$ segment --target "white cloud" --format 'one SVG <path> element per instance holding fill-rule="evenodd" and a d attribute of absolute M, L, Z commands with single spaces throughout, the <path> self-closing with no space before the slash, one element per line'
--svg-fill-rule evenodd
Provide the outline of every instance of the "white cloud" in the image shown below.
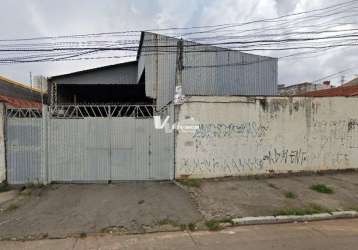
<path fill-rule="evenodd" d="M 126 30 L 186 26 L 209 25 L 225 23 L 238 23 L 258 19 L 275 17 L 295 12 L 299 12 L 334 4 L 343 0 L 324 1 L 320 0 L 201 0 L 197 1 L 191 0 L 170 1 L 166 0 L 155 0 L 151 1 L 141 0 L 126 1 L 106 0 L 99 1 L 71 0 L 54 1 L 46 0 L 21 1 L 2 0 L 2 15 L 0 15 L 0 38 L 12 38 L 61 35 L 117 31 Z M 313 80 L 357 64 L 357 48 L 349 49 L 336 49 L 319 54 L 314 58 L 281 61 L 279 65 L 279 83 L 294 83 Z M 28 64 L 0 65 L 0 74 L 6 75 L 14 79 L 27 82 L 30 70 L 35 74 L 53 75 L 124 61 L 122 60 L 103 60 Z M 346 73 L 346 79 L 352 77 L 358 71 Z M 279 53 L 268 52 L 263 54 L 278 56 Z M 333 80 L 339 81 L 339 77 Z"/>

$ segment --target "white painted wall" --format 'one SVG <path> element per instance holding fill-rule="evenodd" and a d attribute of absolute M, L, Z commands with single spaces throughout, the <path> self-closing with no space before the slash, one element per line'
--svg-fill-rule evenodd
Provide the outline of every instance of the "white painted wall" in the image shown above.
<path fill-rule="evenodd" d="M 184 123 L 194 118 L 199 127 L 195 132 L 187 132 L 178 131 L 176 138 L 176 177 L 203 178 L 260 174 L 305 171 L 358 168 L 358 98 L 336 97 L 332 98 L 274 97 L 264 98 L 234 97 L 200 97 L 196 96 L 188 99 L 186 103 L 180 106 L 177 113 L 177 119 L 178 123 Z"/>
<path fill-rule="evenodd" d="M 0 103 L 0 183 L 6 180 L 6 170 L 5 151 L 5 138 L 4 134 L 5 124 L 5 115 L 6 115 L 5 111 L 5 107 L 4 103 Z"/>

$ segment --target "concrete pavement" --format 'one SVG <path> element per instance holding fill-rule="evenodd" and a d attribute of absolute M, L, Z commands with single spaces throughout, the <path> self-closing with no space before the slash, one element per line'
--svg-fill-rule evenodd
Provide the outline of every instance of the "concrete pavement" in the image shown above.
<path fill-rule="evenodd" d="M 109 235 L 103 236 L 91 236 L 86 238 L 78 239 L 73 238 L 54 240 L 44 240 L 24 242 L 16 242 L 6 241 L 0 242 L 0 249 L 24 249 L 29 250 L 34 249 L 39 250 L 44 249 L 99 249 L 103 250 L 126 249 L 224 249 L 239 249 L 246 250 L 275 249 L 279 250 L 288 249 L 292 250 L 301 249 L 309 250 L 318 249 L 331 250 L 336 249 L 345 250 L 357 249 L 358 241 L 358 219 L 352 219 L 350 220 L 336 220 L 305 223 L 280 224 L 276 225 L 247 226 L 231 228 L 217 232 L 211 232 L 203 231 L 191 233 L 187 232 L 174 232 L 158 233 L 138 235 L 114 236 Z"/>
<path fill-rule="evenodd" d="M 18 196 L 20 200 L 7 205 L 16 204 L 17 208 L 0 213 L 0 238 L 5 239 L 15 238 L 20 239 L 40 239 L 47 236 L 51 238 L 62 238 L 80 234 L 97 233 L 110 230 L 128 233 L 140 233 L 156 231 L 164 231 L 163 227 L 172 227 L 172 224 L 176 225 L 187 224 L 203 220 L 202 216 L 197 210 L 189 195 L 175 184 L 168 182 L 129 182 L 113 184 L 74 184 L 52 185 L 42 188 L 32 190 L 31 194 Z"/>

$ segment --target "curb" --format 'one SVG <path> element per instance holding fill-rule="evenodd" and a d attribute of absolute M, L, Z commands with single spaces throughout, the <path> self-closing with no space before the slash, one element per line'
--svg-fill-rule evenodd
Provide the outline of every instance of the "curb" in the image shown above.
<path fill-rule="evenodd" d="M 242 225 L 250 225 L 273 224 L 285 223 L 300 222 L 314 221 L 325 220 L 339 219 L 358 218 L 358 211 L 339 211 L 341 212 L 323 213 L 316 214 L 310 215 L 301 215 L 279 216 L 270 216 L 252 217 L 248 217 L 238 218 L 232 219 L 233 224 L 237 226 Z"/>

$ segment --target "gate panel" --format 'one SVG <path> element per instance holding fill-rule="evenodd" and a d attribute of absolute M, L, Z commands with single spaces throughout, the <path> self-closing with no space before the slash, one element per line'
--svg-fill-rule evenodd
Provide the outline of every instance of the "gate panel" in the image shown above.
<path fill-rule="evenodd" d="M 42 118 L 16 118 L 8 117 L 6 129 L 7 137 L 6 149 L 7 153 L 7 180 L 9 184 L 20 184 L 40 181 L 41 171 L 41 140 Z"/>
<path fill-rule="evenodd" d="M 135 118 L 123 117 L 121 118 L 112 118 L 110 121 L 110 128 L 111 136 L 110 134 L 111 148 L 110 154 L 111 168 L 111 180 L 132 180 L 137 179 L 138 173 L 136 163 L 136 156 L 134 151 L 135 139 Z"/>
<path fill-rule="evenodd" d="M 110 178 L 110 139 L 111 135 L 110 128 L 110 118 L 86 118 L 85 121 L 87 128 L 87 132 L 84 126 L 82 129 L 86 131 L 85 140 L 86 155 L 85 153 L 86 160 L 82 163 L 84 164 L 83 169 L 84 171 L 82 180 L 93 181 L 108 181 Z"/>
<path fill-rule="evenodd" d="M 82 180 L 85 173 L 85 166 L 84 162 L 86 158 L 84 147 L 85 141 L 85 121 L 83 120 L 48 119 L 48 159 L 49 181 L 73 181 Z"/>

